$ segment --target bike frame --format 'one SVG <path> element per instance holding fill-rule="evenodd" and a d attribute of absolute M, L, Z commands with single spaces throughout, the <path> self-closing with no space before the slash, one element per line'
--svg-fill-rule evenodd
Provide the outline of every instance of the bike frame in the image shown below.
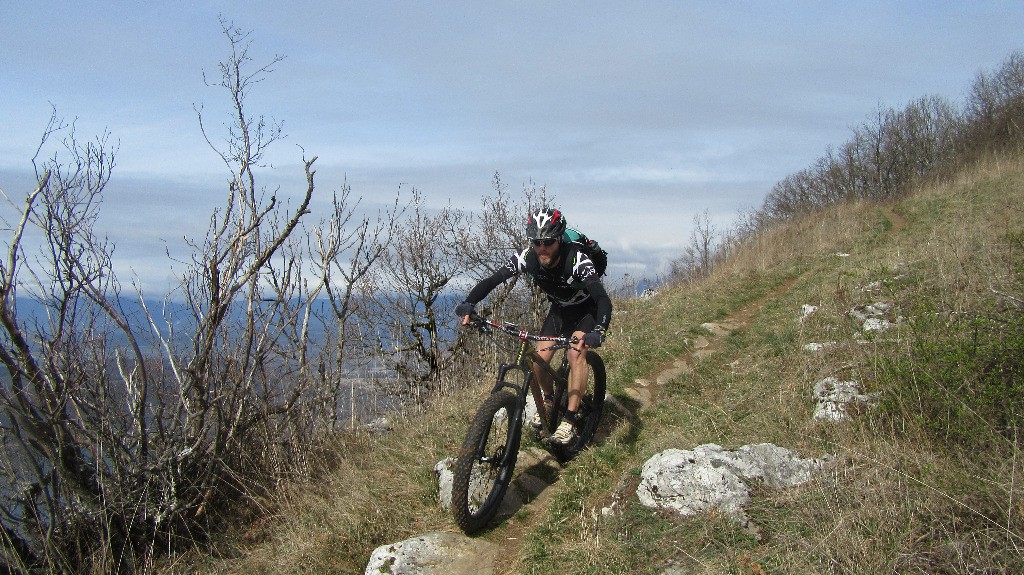
<path fill-rule="evenodd" d="M 534 381 L 533 364 L 539 365 L 552 379 L 553 385 L 568 387 L 567 378 L 560 374 L 567 365 L 568 358 L 563 354 L 561 364 L 562 369 L 556 371 L 540 354 L 531 342 L 540 341 L 555 342 L 549 349 L 553 350 L 566 349 L 574 342 L 573 338 L 535 335 L 521 329 L 516 324 L 495 322 L 478 316 L 475 321 L 480 329 L 485 330 L 487 325 L 519 338 L 520 343 L 515 362 L 500 365 L 496 382 L 491 391 L 492 394 L 505 388 L 511 390 L 517 397 L 517 407 L 510 425 L 514 426 L 514 433 L 516 438 L 520 437 L 524 421 L 527 390 L 531 392 L 541 418 L 544 429 L 550 429 L 549 415 L 545 408 L 539 384 Z M 507 374 L 514 370 L 523 373 L 523 385 L 507 381 Z M 509 458 L 511 454 L 505 453 L 504 458 Z"/>
<path fill-rule="evenodd" d="M 512 478 L 520 449 L 525 420 L 528 390 L 532 391 L 544 429 L 542 433 L 551 434 L 554 421 L 567 406 L 569 359 L 564 351 L 579 342 L 576 338 L 534 335 L 512 323 L 490 321 L 472 313 L 463 323 L 488 334 L 493 327 L 520 341 L 514 363 L 500 363 L 497 377 L 492 390 L 474 416 L 454 464 L 452 511 L 456 521 L 468 535 L 485 527 L 494 517 Z M 606 391 L 606 369 L 599 355 L 587 351 L 587 365 L 594 370 L 594 395 L 581 398 L 586 411 L 584 430 L 571 445 L 556 444 L 543 437 L 538 437 L 560 461 L 567 461 L 591 442 L 599 424 Z M 550 375 L 554 387 L 553 412 L 549 414 L 545 406 L 537 379 L 545 374 Z M 552 345 L 546 349 L 563 350 L 561 366 L 555 370 L 533 343 L 542 341 Z M 473 482 L 480 480 L 485 484 L 474 486 Z M 498 419 L 502 412 L 506 418 Z"/>

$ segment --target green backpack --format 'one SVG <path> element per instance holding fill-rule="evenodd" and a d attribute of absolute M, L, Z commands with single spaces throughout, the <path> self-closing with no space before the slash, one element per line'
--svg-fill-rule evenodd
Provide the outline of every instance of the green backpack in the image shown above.
<path fill-rule="evenodd" d="M 605 275 L 607 269 L 608 259 L 607 252 L 601 248 L 598 242 L 589 238 L 581 232 L 572 228 L 567 228 L 563 235 L 563 242 L 571 243 L 575 245 L 579 251 L 587 255 L 593 263 L 597 272 L 599 277 Z M 572 266 L 576 263 L 567 261 L 566 266 Z"/>

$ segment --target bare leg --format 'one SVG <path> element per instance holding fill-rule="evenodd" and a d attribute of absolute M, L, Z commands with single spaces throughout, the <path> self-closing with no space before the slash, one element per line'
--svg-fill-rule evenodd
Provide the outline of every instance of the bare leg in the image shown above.
<path fill-rule="evenodd" d="M 534 386 L 539 385 L 540 389 L 543 390 L 544 395 L 550 397 L 553 393 L 553 383 L 550 374 L 539 365 L 535 363 L 532 366 L 533 377 L 532 380 Z M 549 348 L 553 344 L 547 343 L 538 344 L 538 355 L 543 359 L 550 364 L 555 352 Z"/>
<path fill-rule="evenodd" d="M 582 339 L 585 334 L 581 331 L 576 331 L 572 336 L 580 340 L 578 344 L 568 350 L 568 358 L 570 366 L 569 383 L 569 389 L 567 409 L 572 412 L 577 412 L 582 398 L 586 394 L 589 372 L 589 365 L 586 361 L 586 347 L 582 344 Z"/>

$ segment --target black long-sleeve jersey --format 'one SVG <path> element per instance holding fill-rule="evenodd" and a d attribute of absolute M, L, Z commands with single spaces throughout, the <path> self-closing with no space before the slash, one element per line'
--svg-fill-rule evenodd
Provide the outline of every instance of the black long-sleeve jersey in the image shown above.
<path fill-rule="evenodd" d="M 594 264 L 588 256 L 571 243 L 563 243 L 560 264 L 549 269 L 541 266 L 533 249 L 528 248 L 510 258 L 490 276 L 480 281 L 468 294 L 466 302 L 475 305 L 487 296 L 495 287 L 514 276 L 525 273 L 548 297 L 552 304 L 565 307 L 585 304 L 592 299 L 596 306 L 596 321 L 602 331 L 609 327 L 612 310 L 611 300 L 601 281 Z"/>

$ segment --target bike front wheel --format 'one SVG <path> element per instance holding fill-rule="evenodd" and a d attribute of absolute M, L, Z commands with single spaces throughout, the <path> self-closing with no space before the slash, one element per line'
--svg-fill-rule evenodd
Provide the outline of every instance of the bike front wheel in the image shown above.
<path fill-rule="evenodd" d="M 453 470 L 452 511 L 457 524 L 467 534 L 472 534 L 486 527 L 496 514 L 509 484 L 518 455 L 520 426 L 513 421 L 518 401 L 516 396 L 506 391 L 498 391 L 490 395 L 478 411 L 469 428 Z"/>

